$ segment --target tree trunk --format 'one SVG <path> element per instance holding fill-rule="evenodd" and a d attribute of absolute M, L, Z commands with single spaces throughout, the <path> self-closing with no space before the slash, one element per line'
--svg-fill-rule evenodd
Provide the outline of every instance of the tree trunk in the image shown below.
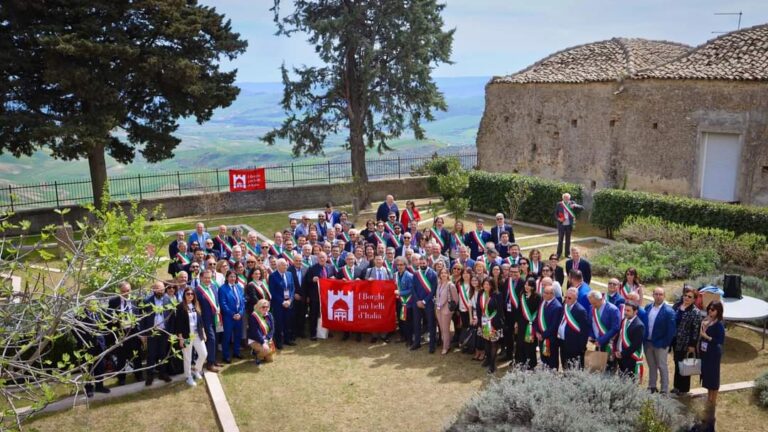
<path fill-rule="evenodd" d="M 360 209 L 364 209 L 368 207 L 369 203 L 368 191 L 367 189 L 368 179 L 366 163 L 366 151 L 363 136 L 362 124 L 358 125 L 353 125 L 351 121 L 350 136 L 351 160 L 351 167 L 353 178 L 353 185 Z"/>
<path fill-rule="evenodd" d="M 101 208 L 103 199 L 105 185 L 107 184 L 107 174 L 105 156 L 105 148 L 104 144 L 98 144 L 91 149 L 88 154 L 88 160 L 94 200 L 94 204 L 97 208 Z"/>

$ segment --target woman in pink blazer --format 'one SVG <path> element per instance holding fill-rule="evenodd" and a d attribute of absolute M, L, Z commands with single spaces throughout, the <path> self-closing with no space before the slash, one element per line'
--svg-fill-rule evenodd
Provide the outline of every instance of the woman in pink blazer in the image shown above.
<path fill-rule="evenodd" d="M 452 338 L 450 329 L 451 319 L 454 312 L 450 310 L 449 301 L 458 302 L 458 293 L 455 285 L 450 280 L 450 273 L 448 269 L 444 267 L 438 272 L 438 287 L 435 301 L 436 307 L 436 313 L 443 347 L 442 350 L 442 355 L 449 353 Z"/>

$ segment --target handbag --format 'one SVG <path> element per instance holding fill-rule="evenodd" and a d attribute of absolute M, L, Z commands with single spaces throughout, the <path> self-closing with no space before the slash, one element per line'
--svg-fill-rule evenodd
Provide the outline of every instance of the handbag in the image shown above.
<path fill-rule="evenodd" d="M 608 358 L 608 353 L 601 351 L 587 351 L 585 354 L 584 364 L 585 362 L 585 369 L 594 372 L 601 372 L 605 370 L 607 364 Z"/>
<path fill-rule="evenodd" d="M 448 303 L 447 302 L 448 306 L 450 312 L 455 312 L 458 310 L 459 306 L 457 302 L 451 298 L 449 298 Z M 449 291 L 449 297 L 450 295 L 450 289 Z"/>
<path fill-rule="evenodd" d="M 471 326 L 463 329 L 460 339 L 460 345 L 462 349 L 462 352 L 473 352 L 476 346 L 477 328 L 472 326 Z"/>
<path fill-rule="evenodd" d="M 695 358 L 691 352 L 684 359 L 678 362 L 678 371 L 681 376 L 701 375 L 701 359 Z"/>

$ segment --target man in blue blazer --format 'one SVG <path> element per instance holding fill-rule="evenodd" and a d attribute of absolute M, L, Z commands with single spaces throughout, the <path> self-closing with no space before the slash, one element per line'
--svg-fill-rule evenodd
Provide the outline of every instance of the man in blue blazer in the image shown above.
<path fill-rule="evenodd" d="M 484 230 L 484 223 L 483 219 L 479 218 L 476 221 L 476 231 L 466 232 L 464 240 L 470 251 L 470 258 L 475 261 L 479 255 L 485 254 L 485 243 L 491 240 L 491 234 Z"/>
<path fill-rule="evenodd" d="M 676 315 L 672 308 L 665 301 L 665 293 L 663 288 L 657 287 L 653 292 L 654 302 L 645 307 L 648 322 L 644 345 L 645 356 L 648 364 L 649 372 L 649 389 L 652 393 L 657 391 L 657 374 L 661 374 L 661 393 L 668 394 L 669 387 L 669 376 L 667 363 L 668 351 L 676 332 Z"/>
<path fill-rule="evenodd" d="M 574 288 L 569 288 L 564 297 L 565 301 L 565 305 L 563 309 L 563 316 L 559 324 L 557 331 L 557 341 L 559 345 L 559 351 L 561 363 L 564 369 L 572 368 L 577 361 L 578 367 L 583 368 L 587 342 L 591 331 L 589 327 L 589 321 L 586 309 L 577 302 L 578 290 Z"/>
<path fill-rule="evenodd" d="M 550 284 L 544 287 L 542 295 L 543 299 L 538 312 L 535 327 L 537 337 L 541 344 L 540 351 L 541 361 L 548 367 L 557 371 L 559 364 L 559 345 L 557 342 L 558 327 L 562 319 L 563 307 L 561 303 L 555 298 L 554 287 Z"/>
<path fill-rule="evenodd" d="M 218 296 L 218 287 L 212 279 L 213 269 L 205 269 L 201 274 L 200 279 L 200 283 L 195 290 L 198 302 L 201 309 L 201 319 L 198 324 L 202 326 L 206 334 L 206 341 L 205 341 L 207 352 L 206 369 L 211 372 L 218 372 L 221 365 L 216 362 L 217 334 L 222 325 L 221 311 Z"/>
<path fill-rule="evenodd" d="M 397 319 L 401 337 L 400 342 L 404 342 L 410 346 L 413 342 L 413 333 L 412 328 L 413 324 L 414 286 L 414 278 L 412 274 L 406 270 L 407 264 L 405 257 L 396 257 L 394 261 L 396 270 L 394 276 L 397 288 Z"/>
<path fill-rule="evenodd" d="M 141 320 L 141 328 L 147 341 L 147 368 L 145 385 L 150 386 L 153 382 L 156 369 L 161 379 L 166 382 L 171 381 L 164 365 L 157 367 L 161 363 L 165 363 L 168 347 L 168 335 L 174 333 L 172 316 L 174 309 L 171 300 L 165 293 L 165 287 L 163 282 L 157 280 L 152 287 L 153 293 L 144 298 L 142 305 L 144 316 Z"/>
<path fill-rule="evenodd" d="M 490 236 L 490 240 L 496 244 L 501 242 L 501 232 L 509 232 L 509 241 L 513 243 L 515 242 L 515 239 L 513 229 L 511 225 L 506 223 L 504 217 L 503 213 L 497 213 L 495 217 L 496 221 L 496 225 L 491 229 Z"/>
<path fill-rule="evenodd" d="M 591 323 L 591 335 L 590 340 L 596 344 L 597 350 L 610 353 L 612 349 L 612 341 L 619 332 L 621 321 L 620 311 L 616 306 L 606 301 L 606 297 L 598 291 L 593 290 L 587 295 L 591 306 L 589 314 Z M 614 364 L 610 363 L 607 370 L 615 370 Z"/>
<path fill-rule="evenodd" d="M 387 195 L 384 202 L 378 207 L 376 215 L 376 221 L 386 222 L 390 213 L 395 213 L 396 217 L 395 220 L 400 220 L 399 215 L 400 215 L 398 207 L 394 200 L 394 197 L 391 195 Z"/>
<path fill-rule="evenodd" d="M 586 260 L 580 257 L 580 252 L 577 246 L 572 246 L 571 249 L 571 259 L 566 261 L 565 270 L 565 274 L 570 274 L 572 269 L 576 269 L 582 272 L 584 282 L 587 284 L 591 284 L 591 264 Z"/>
<path fill-rule="evenodd" d="M 275 322 L 275 344 L 277 349 L 282 349 L 284 343 L 287 345 L 295 345 L 292 332 L 293 314 L 293 304 L 295 292 L 295 286 L 292 274 L 288 271 L 288 264 L 286 260 L 281 258 L 277 260 L 277 271 L 271 273 L 269 277 L 269 286 L 271 297 L 271 309 Z"/>
<path fill-rule="evenodd" d="M 409 349 L 414 350 L 419 349 L 421 345 L 422 323 L 422 319 L 426 319 L 429 335 L 429 352 L 434 353 L 436 345 L 436 328 L 434 304 L 434 300 L 438 286 L 437 275 L 434 270 L 429 267 L 426 257 L 422 256 L 418 256 L 419 262 L 419 268 L 415 269 L 413 288 L 415 298 L 413 309 L 413 343 Z M 418 255 L 414 253 L 414 257 Z"/>
<path fill-rule="evenodd" d="M 580 270 L 571 270 L 568 274 L 568 279 L 569 287 L 577 288 L 578 296 L 577 301 L 585 310 L 589 310 L 591 307 L 588 297 L 588 295 L 591 290 L 588 284 L 583 280 L 583 276 Z"/>
<path fill-rule="evenodd" d="M 221 342 L 223 354 L 223 360 L 226 364 L 231 362 L 231 354 L 236 358 L 241 359 L 240 350 L 240 343 L 243 331 L 243 322 L 246 316 L 245 307 L 245 295 L 242 287 L 237 281 L 237 277 L 231 270 L 227 275 L 227 281 L 219 288 L 218 292 L 223 324 L 223 338 Z M 230 350 L 230 343 L 232 346 Z"/>

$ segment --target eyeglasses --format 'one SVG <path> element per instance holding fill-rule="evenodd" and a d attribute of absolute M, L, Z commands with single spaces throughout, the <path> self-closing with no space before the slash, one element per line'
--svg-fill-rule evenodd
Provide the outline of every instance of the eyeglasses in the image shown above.
<path fill-rule="evenodd" d="M 692 299 L 695 297 L 692 295 L 685 295 L 684 297 L 687 298 Z"/>
<path fill-rule="evenodd" d="M 194 293 L 190 292 L 188 292 L 184 294 L 186 295 L 184 296 L 194 296 Z"/>
<path fill-rule="evenodd" d="M 192 266 L 189 268 L 194 269 L 199 269 L 199 266 Z"/>

